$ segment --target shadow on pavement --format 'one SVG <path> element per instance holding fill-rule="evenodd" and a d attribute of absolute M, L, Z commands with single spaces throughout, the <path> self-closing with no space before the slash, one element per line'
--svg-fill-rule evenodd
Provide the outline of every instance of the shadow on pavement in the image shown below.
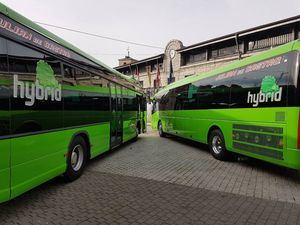
<path fill-rule="evenodd" d="M 241 166 L 245 167 L 249 169 L 254 169 L 259 171 L 260 172 L 270 173 L 271 174 L 278 177 L 284 177 L 284 178 L 300 184 L 300 171 L 295 169 L 288 168 L 270 163 L 265 161 L 245 156 L 237 154 L 235 155 L 237 156 L 235 160 L 230 162 L 238 163 Z M 170 139 L 173 141 L 193 147 L 210 154 L 208 145 L 191 140 L 168 134 L 165 138 Z"/>

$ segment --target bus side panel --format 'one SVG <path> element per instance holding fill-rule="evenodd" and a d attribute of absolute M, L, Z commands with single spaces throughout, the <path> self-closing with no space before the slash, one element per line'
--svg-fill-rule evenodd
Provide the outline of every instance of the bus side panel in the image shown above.
<path fill-rule="evenodd" d="M 152 129 L 156 129 L 155 130 L 157 129 L 158 121 L 158 111 L 154 112 L 151 116 L 151 125 Z"/>
<path fill-rule="evenodd" d="M 142 111 L 142 116 L 141 120 L 142 124 L 141 123 L 142 128 L 142 132 L 145 133 L 147 132 L 147 122 L 148 122 L 147 118 L 148 120 L 147 115 L 147 111 Z"/>
<path fill-rule="evenodd" d="M 124 111 L 123 114 L 123 142 L 125 142 L 135 137 L 136 135 L 136 122 L 137 124 L 136 112 L 134 111 Z"/>
<path fill-rule="evenodd" d="M 137 119 L 140 119 L 139 106 L 140 98 L 133 91 L 126 89 L 128 88 L 123 88 L 122 91 L 123 104 L 122 113 L 122 123 L 123 121 L 122 128 L 122 141 L 125 142 L 131 139 L 136 136 L 136 131 Z"/>
<path fill-rule="evenodd" d="M 72 136 L 70 132 L 66 131 L 67 132 L 53 132 L 21 137 L 12 139 L 11 178 L 12 197 L 17 196 L 34 187 L 64 172 L 66 168 L 66 158 L 65 158 L 70 140 Z"/>
<path fill-rule="evenodd" d="M 12 81 L 12 77 L 8 76 L 7 51 L 7 42 L 4 38 L 0 37 L 0 59 L 1 63 L 0 70 L 0 136 L 3 137 L 10 135 L 11 131 L 10 129 L 11 125 L 10 104 L 10 100 L 9 100 L 11 93 L 9 88 Z M 10 197 L 10 150 L 11 148 L 10 143 L 10 139 L 4 139 L 0 141 L 0 202 L 7 201 Z"/>
<path fill-rule="evenodd" d="M 174 120 L 175 134 L 180 136 L 207 144 L 208 132 L 211 126 L 215 126 L 219 127 L 223 132 L 226 140 L 227 136 L 231 137 L 231 135 L 227 135 L 230 131 L 230 122 L 226 121 L 226 120 L 230 119 L 223 114 L 220 110 L 179 110 L 174 112 Z M 229 141 L 225 143 L 230 143 Z"/>
<path fill-rule="evenodd" d="M 85 128 L 89 135 L 89 139 L 91 144 L 91 158 L 93 158 L 109 150 L 110 148 L 110 122 L 106 122 L 100 125 L 93 126 L 86 128 Z"/>
<path fill-rule="evenodd" d="M 159 111 L 159 120 L 161 121 L 163 128 L 164 132 L 169 132 L 168 126 L 169 120 L 169 112 L 167 111 Z"/>
<path fill-rule="evenodd" d="M 66 168 L 66 156 L 68 151 L 68 147 L 72 139 L 73 135 L 79 132 L 85 132 L 88 134 L 92 148 L 91 151 L 91 158 L 109 149 L 109 123 L 104 123 L 106 124 L 95 125 L 73 129 L 47 133 L 14 138 L 11 143 L 12 154 L 11 161 L 11 193 L 12 198 L 17 196 L 34 187 L 40 184 L 65 172 Z"/>
<path fill-rule="evenodd" d="M 7 140 L 1 140 L 0 145 L 0 156 L 1 154 L 0 161 L 0 202 L 3 202 L 9 200 L 10 196 L 10 139 L 5 139 Z"/>
<path fill-rule="evenodd" d="M 299 123 L 299 108 L 293 107 L 289 108 L 287 108 L 287 127 L 286 136 L 287 134 L 286 140 L 287 146 L 286 144 L 285 158 L 286 162 L 292 167 L 296 167 L 299 168 L 300 166 L 300 151 L 297 146 L 298 142 L 298 137 L 299 127 L 298 129 Z"/>
<path fill-rule="evenodd" d="M 225 137 L 226 146 L 229 151 L 233 151 L 245 155 L 267 161 L 272 163 L 297 169 L 300 169 L 300 151 L 296 150 L 297 140 L 297 133 L 298 125 L 297 120 L 299 109 L 294 107 L 288 108 L 277 108 L 272 108 L 239 109 L 223 111 L 222 115 L 227 115 L 222 117 L 218 115 L 220 119 L 222 118 L 229 122 L 227 125 L 225 123 L 226 130 L 222 131 Z"/>
<path fill-rule="evenodd" d="M 296 149 L 297 145 L 298 123 L 294 122 L 298 120 L 299 108 L 292 107 L 290 108 L 265 108 L 209 110 L 182 110 L 174 111 L 174 126 L 176 135 L 204 143 L 207 143 L 207 139 L 209 135 L 209 129 L 214 126 L 220 128 L 224 136 L 227 150 L 231 151 L 277 164 L 294 168 L 300 168 L 300 151 Z M 249 137 L 249 141 L 244 139 Z M 256 139 L 257 143 L 252 142 Z M 250 140 L 252 136 L 254 139 Z"/>

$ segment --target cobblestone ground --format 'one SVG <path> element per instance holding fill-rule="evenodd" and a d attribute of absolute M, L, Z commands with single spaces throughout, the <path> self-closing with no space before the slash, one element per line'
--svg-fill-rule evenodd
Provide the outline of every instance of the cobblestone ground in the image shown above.
<path fill-rule="evenodd" d="M 205 147 L 194 143 L 184 142 L 176 138 L 158 138 L 154 132 L 147 135 L 142 135 L 137 142 L 128 144 L 111 153 L 91 161 L 84 175 L 76 182 L 65 184 L 61 178 L 57 178 L 7 203 L 0 205 L 0 224 L 122 224 L 216 224 L 300 224 L 300 208 L 298 192 L 300 193 L 300 181 L 298 172 L 281 168 L 257 161 L 251 160 L 245 160 L 237 162 L 220 162 L 211 157 Z"/>
<path fill-rule="evenodd" d="M 207 146 L 173 137 L 159 138 L 156 132 L 150 132 L 146 135 L 142 135 L 136 143 L 127 146 L 122 150 L 114 152 L 108 157 L 102 158 L 101 163 L 97 162 L 91 164 L 90 170 L 132 176 L 178 184 L 211 190 L 267 199 L 274 200 L 278 200 L 287 202 L 300 203 L 300 173 L 297 171 L 277 166 L 257 160 L 251 159 L 243 159 L 237 162 L 225 162 L 214 159 L 209 152 Z"/>

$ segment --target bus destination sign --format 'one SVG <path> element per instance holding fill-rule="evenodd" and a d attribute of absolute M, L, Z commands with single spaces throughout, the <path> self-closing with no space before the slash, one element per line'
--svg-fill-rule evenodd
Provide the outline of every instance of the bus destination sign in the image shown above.
<path fill-rule="evenodd" d="M 0 15 L 0 30 L 7 35 L 20 40 L 44 49 L 47 51 L 69 58 L 71 57 L 71 52 L 65 48 L 48 39 L 37 33 L 32 31 L 26 27 L 19 24 L 1 14 Z"/>

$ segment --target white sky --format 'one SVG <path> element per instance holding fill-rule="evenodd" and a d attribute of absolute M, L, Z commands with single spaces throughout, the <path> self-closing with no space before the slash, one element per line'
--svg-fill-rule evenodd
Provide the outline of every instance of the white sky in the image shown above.
<path fill-rule="evenodd" d="M 139 43 L 158 46 L 164 48 L 171 39 L 179 39 L 186 46 L 241 30 L 293 16 L 300 14 L 300 0 L 294 0 L 190 0 L 83 0 L 2 0 L 3 3 L 32 20 L 83 31 Z M 142 59 L 162 53 L 164 50 L 143 47 L 111 41 L 44 26 L 44 27 L 110 66 L 117 66 L 118 60 L 127 54 L 127 48 L 130 47 L 130 56 L 137 59 Z"/>

